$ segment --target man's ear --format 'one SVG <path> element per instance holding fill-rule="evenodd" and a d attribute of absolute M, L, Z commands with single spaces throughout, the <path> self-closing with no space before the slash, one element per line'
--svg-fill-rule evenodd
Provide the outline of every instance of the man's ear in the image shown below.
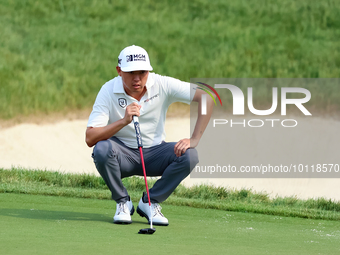
<path fill-rule="evenodd" d="M 120 67 L 118 66 L 116 66 L 116 70 L 117 70 L 119 76 L 121 76 L 121 72 L 122 72 Z"/>

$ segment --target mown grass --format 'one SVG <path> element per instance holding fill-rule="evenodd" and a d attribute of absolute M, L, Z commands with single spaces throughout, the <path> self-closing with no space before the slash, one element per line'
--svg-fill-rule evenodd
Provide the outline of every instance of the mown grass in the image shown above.
<path fill-rule="evenodd" d="M 169 0 L 158 1 L 88 0 L 48 1 L 30 0 L 20 1 L 0 0 L 0 118 L 12 118 L 18 115 L 27 115 L 39 113 L 63 112 L 91 107 L 102 84 L 116 75 L 115 68 L 118 53 L 127 45 L 137 44 L 148 50 L 155 72 L 188 81 L 193 77 L 301 77 L 309 78 L 328 77 L 339 77 L 340 57 L 339 39 L 340 35 L 340 2 L 336 0 L 323 1 L 263 0 L 254 1 L 248 0 L 233 1 L 229 0 L 195 0 L 191 1 Z"/>
<path fill-rule="evenodd" d="M 282 197 L 270 198 L 268 194 L 255 192 L 250 189 L 245 189 L 237 190 L 224 187 L 217 187 L 206 185 L 193 186 L 188 188 L 180 184 L 172 195 L 164 202 L 167 204 L 189 206 L 199 208 L 207 208 L 232 211 L 245 212 L 250 212 L 273 215 L 318 219 L 340 220 L 340 202 L 329 199 L 321 198 L 304 200 L 293 197 Z M 93 175 L 83 174 L 65 174 L 58 172 L 35 170 L 28 170 L 14 168 L 10 170 L 0 169 L 0 193 L 20 193 L 72 197 L 106 199 L 111 199 L 111 195 L 102 178 Z M 139 201 L 142 193 L 145 189 L 144 179 L 136 177 L 123 179 L 124 184 L 128 190 L 132 200 L 135 202 Z M 150 180 L 148 185 L 152 186 L 155 180 Z"/>

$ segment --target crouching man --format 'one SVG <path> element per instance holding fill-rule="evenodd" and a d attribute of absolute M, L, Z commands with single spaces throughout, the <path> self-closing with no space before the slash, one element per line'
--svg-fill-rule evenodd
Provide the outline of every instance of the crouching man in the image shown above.
<path fill-rule="evenodd" d="M 161 176 L 149 191 L 151 202 L 153 225 L 169 225 L 168 219 L 163 215 L 159 204 L 166 200 L 182 180 L 186 178 L 198 162 L 196 147 L 209 121 L 214 101 L 208 97 L 207 108 L 207 115 L 198 114 L 196 125 L 191 138 L 185 138 L 177 142 L 166 143 L 164 129 L 166 114 L 169 105 L 175 102 L 183 102 L 189 104 L 193 101 L 197 102 L 200 110 L 201 95 L 205 92 L 190 86 L 187 82 L 149 72 L 153 70 L 150 64 L 148 53 L 141 47 L 133 45 L 122 50 L 118 58 L 118 64 L 116 68 L 118 76 L 104 84 L 98 94 L 88 121 L 86 133 L 86 142 L 89 147 L 95 146 L 93 152 L 93 158 L 97 169 L 112 193 L 112 199 L 116 201 L 116 212 L 113 219 L 113 223 L 131 223 L 131 216 L 134 212 L 134 207 L 126 189 L 122 182 L 122 178 L 135 175 L 143 176 L 143 174 L 133 121 L 133 116 L 138 116 L 141 130 L 144 158 L 147 176 Z M 137 213 L 149 221 L 151 214 L 149 208 L 147 194 L 143 193 L 137 208 Z"/>

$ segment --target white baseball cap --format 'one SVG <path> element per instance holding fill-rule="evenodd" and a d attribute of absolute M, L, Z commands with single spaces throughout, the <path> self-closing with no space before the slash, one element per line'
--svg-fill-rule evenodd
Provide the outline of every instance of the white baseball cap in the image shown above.
<path fill-rule="evenodd" d="M 118 66 L 120 67 L 123 72 L 140 71 L 152 71 L 153 69 L 151 65 L 150 66 L 150 62 L 148 54 L 144 48 L 137 46 L 133 45 L 125 48 L 120 52 L 118 59 Z"/>

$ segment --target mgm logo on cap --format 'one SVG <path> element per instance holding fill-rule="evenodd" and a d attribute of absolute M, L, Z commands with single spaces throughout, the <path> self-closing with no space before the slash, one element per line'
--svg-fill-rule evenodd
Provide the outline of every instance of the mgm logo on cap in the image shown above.
<path fill-rule="evenodd" d="M 122 50 L 118 58 L 118 66 L 120 67 L 123 72 L 140 71 L 152 71 L 153 69 L 151 65 L 150 66 L 150 62 L 148 54 L 144 48 L 137 46 L 133 45 L 127 47 Z"/>
<path fill-rule="evenodd" d="M 137 54 L 133 55 L 128 55 L 126 56 L 126 60 L 127 62 L 136 61 L 146 61 L 146 59 L 145 55 L 141 54 Z"/>

